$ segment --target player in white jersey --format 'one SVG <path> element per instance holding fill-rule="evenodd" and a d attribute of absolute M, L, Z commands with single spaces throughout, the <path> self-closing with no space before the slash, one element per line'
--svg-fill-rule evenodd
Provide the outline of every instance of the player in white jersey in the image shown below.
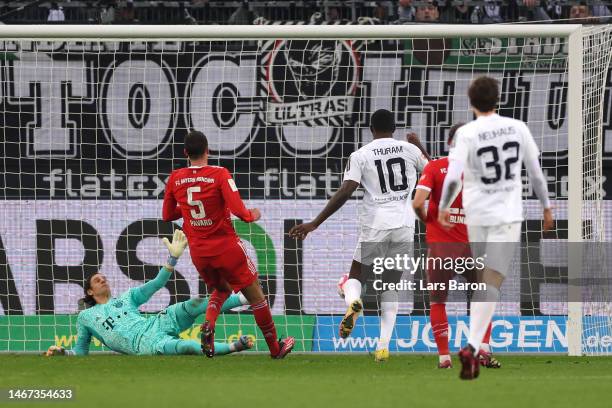
<path fill-rule="evenodd" d="M 363 307 L 361 296 L 362 287 L 374 258 L 383 257 L 394 257 L 408 252 L 414 239 L 415 216 L 411 206 L 411 196 L 417 180 L 417 172 L 421 172 L 428 161 L 425 151 L 416 138 L 410 139 L 411 143 L 394 139 L 395 124 L 393 113 L 382 109 L 372 114 L 370 126 L 374 140 L 351 154 L 345 171 L 343 183 L 321 212 L 313 221 L 293 227 L 290 231 L 289 235 L 303 240 L 309 232 L 313 231 L 344 204 L 361 184 L 366 192 L 359 209 L 360 234 L 348 280 L 343 287 L 348 309 L 340 324 L 339 333 L 343 339 L 349 336 Z M 394 290 L 383 290 L 380 296 L 381 302 L 381 327 L 379 340 L 375 354 L 375 361 L 386 361 L 389 355 L 388 346 L 395 323 L 398 307 L 398 293 Z M 381 281 L 398 280 L 401 275 L 400 271 L 384 271 Z"/>
<path fill-rule="evenodd" d="M 499 97 L 499 86 L 495 79 L 488 77 L 479 77 L 470 84 L 468 94 L 476 119 L 458 129 L 449 157 L 448 173 L 445 179 L 440 203 L 439 222 L 447 228 L 451 228 L 449 207 L 461 189 L 461 176 L 463 172 L 463 204 L 469 239 L 474 258 L 484 256 L 484 269 L 478 272 L 478 281 L 486 284 L 486 290 L 475 291 L 471 305 L 468 345 L 460 351 L 459 356 L 462 363 L 461 379 L 472 379 L 478 377 L 479 365 L 475 353 L 479 348 L 485 333 L 494 313 L 499 296 L 499 290 L 507 273 L 520 240 L 521 224 L 523 217 L 521 167 L 525 165 L 531 183 L 543 207 L 544 230 L 552 229 L 553 221 L 547 187 L 539 162 L 539 151 L 528 128 L 524 122 L 507 117 L 500 116 L 495 112 Z"/>

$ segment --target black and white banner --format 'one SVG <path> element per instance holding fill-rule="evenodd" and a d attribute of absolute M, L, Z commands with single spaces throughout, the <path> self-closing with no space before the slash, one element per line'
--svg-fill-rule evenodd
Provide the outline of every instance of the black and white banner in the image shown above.
<path fill-rule="evenodd" d="M 213 162 L 230 168 L 247 198 L 315 199 L 328 197 L 340 183 L 343 166 L 350 153 L 371 139 L 367 116 L 379 107 L 395 111 L 398 130 L 395 137 L 402 138 L 408 129 L 418 133 L 433 156 L 445 155 L 447 130 L 453 123 L 472 119 L 466 94 L 470 80 L 479 72 L 407 63 L 406 52 L 396 45 L 389 50 L 369 44 L 347 41 L 276 41 L 229 44 L 143 43 L 63 43 L 3 42 L 4 58 L 0 63 L 0 124 L 4 132 L 0 146 L 3 198 L 120 199 L 156 199 L 161 197 L 168 172 L 185 164 L 181 145 L 188 128 L 201 129 L 209 138 Z M 567 109 L 567 74 L 557 70 L 491 70 L 490 74 L 501 80 L 502 93 L 500 111 L 527 121 L 543 154 L 543 163 L 553 199 L 567 197 Z M 603 187 L 586 177 L 587 188 L 611 190 L 608 176 L 612 155 L 612 80 L 608 74 L 604 96 L 602 153 L 605 162 Z"/>

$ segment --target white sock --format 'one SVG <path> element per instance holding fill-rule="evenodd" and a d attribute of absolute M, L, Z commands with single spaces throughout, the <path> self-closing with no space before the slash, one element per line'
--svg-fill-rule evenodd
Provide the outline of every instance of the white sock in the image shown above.
<path fill-rule="evenodd" d="M 360 281 L 356 279 L 348 279 L 344 286 L 345 300 L 347 306 L 349 306 L 352 302 L 361 298 L 362 285 Z"/>
<path fill-rule="evenodd" d="M 446 361 L 451 361 L 451 356 L 449 355 L 439 355 L 439 362 L 442 363 Z"/>
<path fill-rule="evenodd" d="M 474 301 L 471 303 L 470 316 L 470 326 L 468 342 L 478 353 L 479 349 L 489 324 L 493 316 L 499 296 L 499 290 L 491 285 L 488 285 L 487 290 L 483 293 L 479 299 L 481 301 Z"/>
<path fill-rule="evenodd" d="M 380 331 L 380 335 L 377 347 L 377 350 L 388 349 L 393 330 L 395 325 L 398 308 L 397 291 L 387 291 L 381 294 L 381 310 Z"/>
<path fill-rule="evenodd" d="M 480 349 L 487 353 L 490 353 L 490 345 L 487 343 L 483 343 L 480 345 Z"/>

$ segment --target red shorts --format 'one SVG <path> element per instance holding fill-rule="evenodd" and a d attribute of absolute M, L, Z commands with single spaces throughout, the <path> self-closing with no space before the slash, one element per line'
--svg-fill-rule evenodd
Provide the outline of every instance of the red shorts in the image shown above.
<path fill-rule="evenodd" d="M 236 292 L 250 285 L 257 280 L 258 276 L 255 265 L 248 256 L 244 247 L 240 241 L 230 242 L 223 253 L 215 256 L 208 256 L 202 257 L 197 255 L 197 252 L 191 254 L 192 261 L 202 279 L 211 288 L 215 288 L 221 284 L 228 283 Z"/>
<path fill-rule="evenodd" d="M 472 256 L 469 243 L 436 243 L 428 243 L 427 277 L 428 283 L 444 283 L 445 288 L 448 288 L 448 282 L 458 274 L 462 274 L 470 281 L 472 280 L 473 268 L 466 268 L 464 263 L 455 261 L 460 258 L 467 259 L 471 259 Z M 430 290 L 430 296 L 435 297 L 437 301 L 445 301 L 448 293 L 448 289 L 437 289 Z M 445 261 L 435 261 L 440 259 Z M 449 262 L 450 258 L 454 262 Z"/>

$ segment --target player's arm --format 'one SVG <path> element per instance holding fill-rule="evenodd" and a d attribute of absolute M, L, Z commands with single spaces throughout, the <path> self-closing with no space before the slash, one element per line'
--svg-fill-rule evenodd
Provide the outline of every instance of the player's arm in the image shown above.
<path fill-rule="evenodd" d="M 187 239 L 183 231 L 178 229 L 174 231 L 173 238 L 171 243 L 167 238 L 163 238 L 164 243 L 168 249 L 170 255 L 166 265 L 161 268 L 156 278 L 140 286 L 130 290 L 130 294 L 133 302 L 137 305 L 141 305 L 145 303 L 159 290 L 164 287 L 174 270 L 175 265 L 187 246 Z"/>
<path fill-rule="evenodd" d="M 547 185 L 539 160 L 539 150 L 527 126 L 525 124 L 525 147 L 524 162 L 530 182 L 543 208 L 543 228 L 545 232 L 553 228 L 553 218 L 550 200 L 549 198 Z"/>
<path fill-rule="evenodd" d="M 324 208 L 315 219 L 310 222 L 294 226 L 289 230 L 289 236 L 293 238 L 305 239 L 308 234 L 313 231 L 327 219 L 343 206 L 359 186 L 362 174 L 361 165 L 361 161 L 358 153 L 354 152 L 349 158 L 344 175 L 344 181 L 340 187 L 330 199 Z"/>
<path fill-rule="evenodd" d="M 463 173 L 464 167 L 468 157 L 468 146 L 466 138 L 462 133 L 463 128 L 459 128 L 453 140 L 454 145 L 449 154 L 449 164 L 446 177 L 443 184 L 439 207 L 438 221 L 443 227 L 450 228 L 454 226 L 450 222 L 450 213 L 449 209 L 451 205 L 455 200 L 461 191 L 462 185 L 461 178 Z"/>
<path fill-rule="evenodd" d="M 45 356 L 49 357 L 54 356 L 81 356 L 89 354 L 89 349 L 91 341 L 92 335 L 91 333 L 82 320 L 82 315 L 79 315 L 77 322 L 77 342 L 75 346 L 72 350 L 67 350 L 60 346 L 50 346 L 45 354 Z"/>
<path fill-rule="evenodd" d="M 180 209 L 176 200 L 173 193 L 172 186 L 172 177 L 170 177 L 167 183 L 163 202 L 162 215 L 162 219 L 167 222 L 176 220 L 181 218 L 182 216 Z"/>
<path fill-rule="evenodd" d="M 426 165 L 420 178 L 415 188 L 415 194 L 412 203 L 413 208 L 418 218 L 424 223 L 426 222 L 427 212 L 425 207 L 425 203 L 429 197 L 432 189 L 433 189 L 435 181 L 434 172 L 435 170 L 431 164 Z"/>
<path fill-rule="evenodd" d="M 289 232 L 289 235 L 294 238 L 304 239 L 307 235 L 309 233 L 313 231 L 327 219 L 343 206 L 353 193 L 358 187 L 360 183 L 350 180 L 345 180 L 336 192 L 330 199 L 324 208 L 315 219 L 308 223 L 297 225 L 291 228 Z"/>
<path fill-rule="evenodd" d="M 432 160 L 428 153 L 424 147 L 421 143 L 419 138 L 417 134 L 413 132 L 410 132 L 406 134 L 406 141 L 412 144 L 418 148 L 428 161 Z"/>
<path fill-rule="evenodd" d="M 233 179 L 226 169 L 224 179 L 221 183 L 221 192 L 225 202 L 231 213 L 245 222 L 255 222 L 261 218 L 261 213 L 257 208 L 247 209 L 243 201 L 240 196 L 238 189 Z"/>

